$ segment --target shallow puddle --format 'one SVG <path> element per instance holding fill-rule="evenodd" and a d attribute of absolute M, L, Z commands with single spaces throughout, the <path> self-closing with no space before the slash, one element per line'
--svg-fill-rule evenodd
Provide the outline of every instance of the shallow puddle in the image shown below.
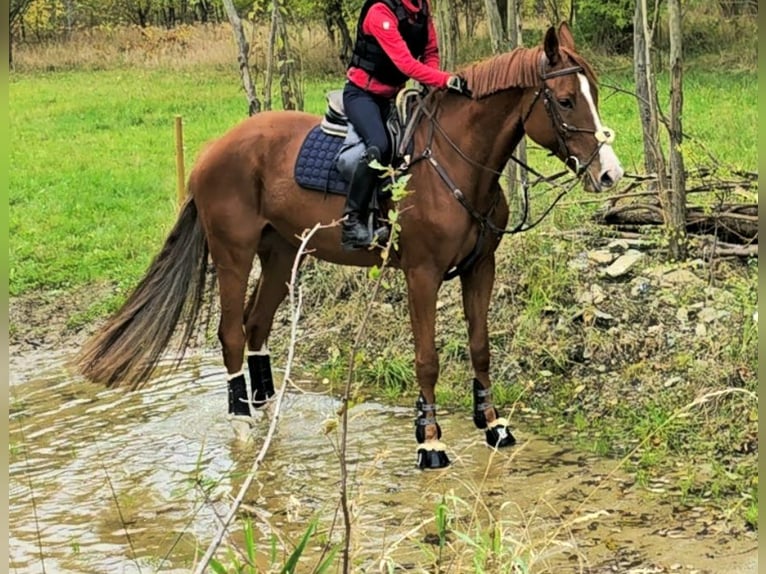
<path fill-rule="evenodd" d="M 207 547 L 245 479 L 269 426 L 268 415 L 260 415 L 250 445 L 237 440 L 225 415 L 226 391 L 218 354 L 186 359 L 179 372 L 159 375 L 141 391 L 107 390 L 71 377 L 63 366 L 67 354 L 18 356 L 11 359 L 10 466 L 10 572 L 85 573 L 186 572 Z M 413 409 L 394 408 L 370 401 L 351 409 L 349 464 L 353 517 L 352 552 L 355 572 L 379 572 L 381 561 L 394 565 L 397 571 L 434 572 L 439 540 L 434 520 L 436 506 L 443 500 L 450 519 L 441 572 L 473 572 L 472 560 L 481 552 L 464 540 L 494 523 L 495 536 L 533 572 L 656 573 L 757 573 L 757 537 L 700 509 L 679 510 L 661 498 L 637 489 L 630 478 L 614 470 L 616 462 L 564 449 L 517 429 L 518 446 L 499 453 L 486 448 L 468 413 L 446 412 L 439 417 L 453 465 L 444 471 L 420 472 L 415 467 Z M 332 434 L 324 435 L 325 420 L 333 417 L 339 403 L 318 385 L 306 382 L 288 390 L 274 441 L 240 512 L 254 522 L 259 564 L 268 567 L 266 556 L 273 535 L 282 558 L 300 538 L 312 517 L 319 517 L 319 533 L 310 544 L 298 572 L 308 572 L 322 553 L 321 540 L 338 541 L 342 530 L 339 513 L 334 534 L 328 534 L 338 506 L 340 473 Z M 242 545 L 241 525 L 238 521 L 223 546 Z"/>

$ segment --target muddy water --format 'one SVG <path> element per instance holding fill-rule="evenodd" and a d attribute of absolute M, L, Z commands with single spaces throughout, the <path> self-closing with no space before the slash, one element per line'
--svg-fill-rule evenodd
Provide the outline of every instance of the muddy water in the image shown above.
<path fill-rule="evenodd" d="M 225 414 L 226 395 L 217 353 L 186 360 L 181 372 L 160 375 L 144 389 L 133 393 L 100 388 L 71 377 L 64 366 L 67 354 L 14 357 L 11 363 L 10 463 L 10 572 L 31 573 L 170 572 L 187 572 L 197 551 L 204 551 L 245 477 L 269 424 L 266 414 L 257 422 L 250 445 L 237 440 Z M 444 498 L 450 509 L 452 532 L 472 532 L 478 523 L 487 528 L 492 514 L 507 543 L 513 545 L 535 572 L 657 573 L 662 572 L 757 573 L 755 536 L 700 508 L 681 509 L 635 486 L 630 478 L 613 470 L 616 463 L 565 449 L 519 431 L 520 445 L 497 454 L 484 446 L 467 413 L 445 413 L 440 419 L 453 464 L 448 470 L 424 473 L 415 469 L 412 411 L 370 401 L 352 408 L 349 454 L 355 523 L 352 548 L 357 572 L 377 572 L 380 560 L 389 560 L 403 570 L 429 573 L 429 558 L 435 551 L 434 506 Z M 324 421 L 334 413 L 339 403 L 318 385 L 305 382 L 286 394 L 277 436 L 242 509 L 254 522 L 259 550 L 265 551 L 274 535 L 287 547 L 298 540 L 312 516 L 320 516 L 320 531 L 328 531 L 337 507 L 339 470 L 332 440 L 322 432 Z M 446 572 L 471 571 L 472 551 L 453 533 L 447 539 L 457 549 Z M 225 544 L 238 544 L 242 539 L 237 527 Z M 321 554 L 316 543 L 306 553 L 311 560 Z M 310 572 L 310 560 L 298 572 Z"/>

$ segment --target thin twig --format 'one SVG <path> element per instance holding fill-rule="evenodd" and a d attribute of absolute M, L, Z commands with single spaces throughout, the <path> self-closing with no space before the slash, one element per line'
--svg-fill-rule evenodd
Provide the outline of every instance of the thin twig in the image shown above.
<path fill-rule="evenodd" d="M 274 436 L 280 416 L 280 409 L 285 391 L 288 386 L 286 382 L 290 380 L 291 369 L 293 361 L 302 296 L 299 288 L 296 296 L 296 281 L 301 258 L 310 239 L 318 230 L 336 225 L 335 221 L 331 224 L 327 225 L 316 224 L 310 231 L 302 233 L 300 245 L 294 260 L 289 286 L 289 300 L 292 320 L 290 340 L 283 384 L 278 392 L 274 403 L 272 420 L 263 444 L 249 471 L 247 476 L 222 524 L 201 560 L 195 569 L 193 574 L 203 574 L 224 537 L 229 525 L 232 521 L 242 503 L 247 492 L 254 479 L 259 468 L 265 458 Z"/>
<path fill-rule="evenodd" d="M 342 401 L 340 449 L 340 456 L 341 482 L 340 489 L 341 505 L 344 521 L 343 574 L 350 574 L 350 555 L 351 519 L 348 498 L 347 442 L 348 432 L 348 407 L 354 370 L 355 358 L 372 310 L 371 303 L 375 301 L 382 281 L 383 273 L 381 272 L 374 284 L 371 296 L 363 317 L 356 334 L 350 351 L 349 366 L 347 378 Z"/>
<path fill-rule="evenodd" d="M 104 457 L 99 454 L 99 457 L 101 461 L 101 466 L 103 470 L 114 502 L 117 509 L 119 518 L 132 554 L 132 559 L 136 566 L 140 574 L 142 571 L 136 555 L 135 548 L 129 532 L 128 526 L 124 518 L 115 489 L 112 482 L 105 465 L 103 464 Z"/>

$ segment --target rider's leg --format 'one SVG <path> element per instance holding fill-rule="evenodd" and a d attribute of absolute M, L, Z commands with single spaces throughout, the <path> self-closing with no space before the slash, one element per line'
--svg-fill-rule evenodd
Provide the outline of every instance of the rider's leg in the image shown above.
<path fill-rule="evenodd" d="M 351 249 L 368 246 L 372 240 L 367 218 L 368 209 L 375 186 L 378 171 L 369 165 L 374 160 L 380 161 L 380 154 L 377 148 L 373 146 L 368 148 L 360 159 L 354 171 L 351 181 L 344 211 L 345 218 L 342 229 L 342 247 Z"/>
<path fill-rule="evenodd" d="M 368 246 L 372 240 L 371 232 L 368 225 L 368 212 L 378 175 L 378 171 L 369 165 L 374 160 L 382 162 L 388 151 L 388 140 L 382 116 L 388 108 L 389 103 L 387 99 L 373 95 L 348 82 L 344 90 L 344 107 L 349 120 L 353 124 L 366 146 L 366 151 L 355 168 L 351 181 L 344 211 L 345 217 L 342 230 L 342 244 L 345 248 L 352 249 Z"/>

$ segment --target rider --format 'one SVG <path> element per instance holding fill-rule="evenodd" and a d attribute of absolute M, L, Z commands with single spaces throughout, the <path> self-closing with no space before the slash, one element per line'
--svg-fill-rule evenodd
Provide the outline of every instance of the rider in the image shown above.
<path fill-rule="evenodd" d="M 373 161 L 390 161 L 388 139 L 384 123 L 391 101 L 410 78 L 430 87 L 451 89 L 464 94 L 470 94 L 464 79 L 439 70 L 439 56 L 437 39 L 428 0 L 364 0 L 357 26 L 356 40 L 343 91 L 343 101 L 346 115 L 364 142 L 366 150 L 353 172 L 345 207 L 341 241 L 343 248 L 351 250 L 368 246 L 373 238 L 367 224 L 367 214 L 376 179 L 376 170 L 368 165 Z"/>

